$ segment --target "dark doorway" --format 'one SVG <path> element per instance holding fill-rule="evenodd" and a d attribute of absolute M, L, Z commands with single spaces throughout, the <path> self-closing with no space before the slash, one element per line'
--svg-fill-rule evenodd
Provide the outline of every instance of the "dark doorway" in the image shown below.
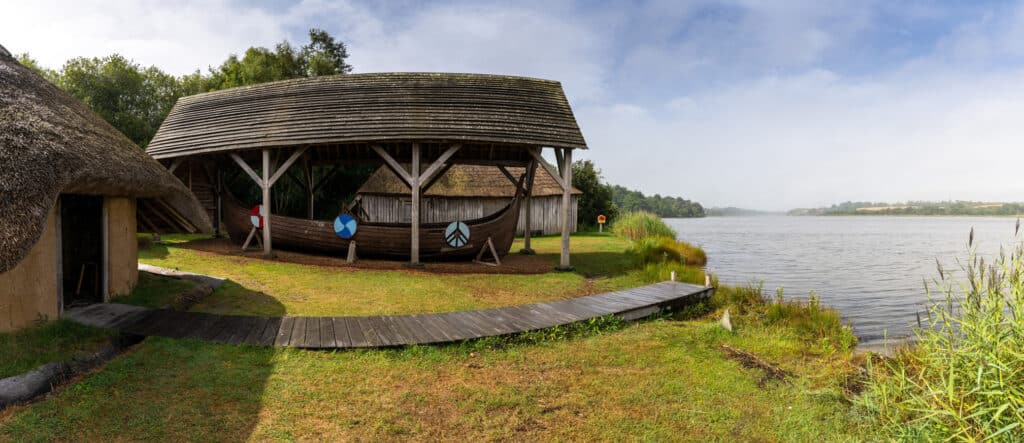
<path fill-rule="evenodd" d="M 61 196 L 61 243 L 63 286 L 63 301 L 65 307 L 103 302 L 103 274 L 105 270 L 103 260 L 103 198 L 98 196 L 76 195 L 66 194 Z"/>

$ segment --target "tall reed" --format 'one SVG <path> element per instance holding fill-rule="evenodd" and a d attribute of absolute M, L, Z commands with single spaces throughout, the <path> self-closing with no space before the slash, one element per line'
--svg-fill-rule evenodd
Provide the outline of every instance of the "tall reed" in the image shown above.
<path fill-rule="evenodd" d="M 964 276 L 958 279 L 938 264 L 938 277 L 933 282 L 937 297 L 926 284 L 929 301 L 927 309 L 915 330 L 916 344 L 887 361 L 869 367 L 870 378 L 866 390 L 857 402 L 876 419 L 884 437 L 901 440 L 930 441 L 1024 441 L 1024 244 L 1020 240 L 1020 224 L 1018 220 L 1014 247 L 1008 255 L 1002 250 L 994 263 L 988 263 L 976 253 L 973 244 L 973 228 L 968 242 L 968 259 L 959 266 Z"/>
<path fill-rule="evenodd" d="M 634 240 L 651 237 L 667 237 L 675 239 L 678 234 L 659 217 L 653 213 L 641 211 L 623 213 L 615 220 L 612 228 L 613 232 L 620 236 Z"/>

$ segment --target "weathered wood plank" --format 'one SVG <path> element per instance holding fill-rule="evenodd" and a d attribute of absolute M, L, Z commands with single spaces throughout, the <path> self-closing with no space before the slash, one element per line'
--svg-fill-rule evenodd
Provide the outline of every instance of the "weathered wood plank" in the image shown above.
<path fill-rule="evenodd" d="M 335 317 L 331 319 L 333 325 L 337 346 L 341 348 L 347 348 L 354 347 L 354 344 L 350 334 L 348 325 L 349 319 L 344 317 Z"/>
<path fill-rule="evenodd" d="M 279 317 L 273 317 L 268 319 L 267 324 L 261 336 L 256 344 L 264 346 L 273 346 L 282 327 L 283 322 L 283 318 Z"/>
<path fill-rule="evenodd" d="M 373 347 L 390 345 L 390 341 L 386 340 L 377 329 L 380 327 L 371 323 L 372 317 L 357 317 L 356 320 L 359 327 L 368 346 Z"/>
<path fill-rule="evenodd" d="M 296 317 L 283 317 L 274 344 L 277 346 L 282 347 L 289 346 L 290 340 L 291 342 L 292 330 L 294 329 Z"/>
<path fill-rule="evenodd" d="M 292 347 L 302 347 L 305 342 L 306 333 L 307 331 L 306 326 L 308 319 L 307 317 L 295 317 L 292 334 L 288 343 L 287 346 Z"/>
<path fill-rule="evenodd" d="M 260 344 L 260 340 L 270 320 L 268 317 L 254 317 L 254 323 L 248 334 L 241 339 L 240 343 L 253 345 Z"/>
<path fill-rule="evenodd" d="M 398 340 L 391 332 L 384 321 L 380 316 L 366 317 L 367 324 L 377 334 L 381 341 L 383 346 L 392 346 L 398 344 Z"/>
<path fill-rule="evenodd" d="M 337 348 L 341 347 L 338 342 L 336 333 L 334 329 L 332 318 L 328 317 L 319 317 L 320 326 L 321 340 L 320 347 L 328 349 L 331 348 Z"/>
<path fill-rule="evenodd" d="M 359 318 L 353 317 L 348 317 L 346 320 L 346 326 L 348 330 L 350 339 L 353 347 L 367 347 L 374 346 L 374 343 L 379 343 L 379 339 L 374 336 L 373 341 L 367 338 L 367 331 L 359 320 Z"/>
<path fill-rule="evenodd" d="M 319 318 L 315 317 L 308 317 L 306 323 L 306 328 L 304 340 L 302 342 L 301 346 L 304 348 L 318 348 L 322 347 L 322 343 Z"/>

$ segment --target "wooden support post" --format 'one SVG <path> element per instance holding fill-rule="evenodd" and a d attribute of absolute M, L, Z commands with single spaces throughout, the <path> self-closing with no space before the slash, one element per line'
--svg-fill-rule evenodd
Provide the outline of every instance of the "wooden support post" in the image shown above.
<path fill-rule="evenodd" d="M 527 168 L 527 179 L 523 221 L 524 229 L 524 246 L 520 251 L 521 254 L 530 255 L 534 255 L 535 253 L 531 246 L 532 212 L 532 191 L 537 165 L 536 160 L 532 160 Z"/>
<path fill-rule="evenodd" d="M 501 261 L 496 249 L 493 244 L 492 238 L 488 237 L 484 243 L 476 257 L 473 261 L 476 263 L 491 266 L 501 266 Z M 484 259 L 484 255 L 489 251 L 494 261 L 495 262 L 489 262 Z"/>
<path fill-rule="evenodd" d="M 183 157 L 179 157 L 179 158 L 174 159 L 168 169 L 168 172 L 172 174 L 173 175 L 175 171 L 182 163 L 184 159 Z"/>
<path fill-rule="evenodd" d="M 214 217 L 214 225 L 215 229 L 214 236 L 218 238 L 222 236 L 221 230 L 222 208 L 223 177 L 223 176 L 219 160 L 216 166 L 215 179 L 216 207 Z"/>
<path fill-rule="evenodd" d="M 420 206 L 421 184 L 420 157 L 421 152 L 420 145 L 414 143 L 412 146 L 412 161 L 410 177 L 411 181 L 410 185 L 412 197 L 411 210 L 411 239 L 410 266 L 417 267 L 421 265 L 419 258 L 420 222 Z"/>
<path fill-rule="evenodd" d="M 356 241 L 353 240 L 349 242 L 346 262 L 351 264 L 357 260 L 357 246 Z"/>
<path fill-rule="evenodd" d="M 572 150 L 567 148 L 562 150 L 561 161 L 563 194 L 562 195 L 562 204 L 560 209 L 561 221 L 561 253 L 559 270 L 567 271 L 572 270 L 570 259 L 570 237 L 571 223 L 569 219 L 570 213 L 572 181 Z"/>
<path fill-rule="evenodd" d="M 309 160 L 309 156 L 303 157 L 303 161 L 305 180 L 305 185 L 307 193 L 307 219 L 312 220 L 314 219 L 314 188 L 313 167 Z"/>
<path fill-rule="evenodd" d="M 263 237 L 264 256 L 268 257 L 272 257 L 271 224 L 271 193 L 270 150 L 265 148 L 262 152 L 262 179 L 260 184 L 263 192 L 263 206 L 264 212 L 262 233 Z"/>

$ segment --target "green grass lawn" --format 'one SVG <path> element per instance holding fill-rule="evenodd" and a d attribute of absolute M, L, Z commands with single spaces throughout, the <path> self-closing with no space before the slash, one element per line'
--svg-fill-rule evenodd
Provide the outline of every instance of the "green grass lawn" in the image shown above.
<path fill-rule="evenodd" d="M 161 308 L 169 305 L 175 300 L 176 296 L 198 285 L 197 283 L 187 280 L 140 272 L 138 282 L 132 293 L 126 296 L 117 297 L 111 300 L 112 302 L 137 305 L 152 308 Z"/>
<path fill-rule="evenodd" d="M 583 440 L 712 440 L 805 441 L 855 439 L 857 427 L 849 415 L 836 374 L 845 362 L 835 354 L 819 353 L 785 329 L 746 328 L 734 336 L 723 332 L 710 320 L 675 321 L 665 319 L 627 326 L 621 330 L 570 339 L 489 350 L 464 346 L 418 347 L 395 350 L 323 352 L 215 345 L 185 340 L 150 338 L 141 347 L 48 400 L 0 414 L 0 438 L 38 440 L 201 440 L 240 439 L 367 440 L 506 439 L 525 441 L 544 439 Z M 793 385 L 776 382 L 758 387 L 759 371 L 742 368 L 717 349 L 721 342 L 756 352 L 799 374 Z"/>
<path fill-rule="evenodd" d="M 164 239 L 167 245 L 140 250 L 140 261 L 148 264 L 223 277 L 230 280 L 192 309 L 200 312 L 274 316 L 287 315 L 328 316 L 420 313 L 489 308 L 554 300 L 635 286 L 639 284 L 636 278 L 623 272 L 629 265 L 629 258 L 622 253 L 629 245 L 628 241 L 606 234 L 585 234 L 573 238 L 575 273 L 554 272 L 537 275 L 439 274 L 411 271 L 375 270 L 312 266 L 239 256 L 225 256 L 181 247 L 190 237 L 168 236 Z M 559 237 L 541 237 L 533 240 L 533 248 L 553 265 L 558 263 Z M 522 247 L 520 239 L 512 248 L 516 251 Z"/>
<path fill-rule="evenodd" d="M 319 351 L 210 344 L 188 340 L 149 338 L 130 352 L 43 401 L 0 412 L 0 440 L 515 440 L 572 440 L 809 441 L 862 440 L 864 431 L 844 396 L 844 387 L 853 373 L 852 354 L 783 321 L 768 325 L 760 311 L 734 315 L 735 335 L 717 327 L 716 314 L 694 309 L 692 314 L 609 327 L 587 326 L 563 339 L 558 331 L 541 332 L 522 338 L 378 350 Z M 631 260 L 621 253 L 629 243 L 612 236 L 586 235 L 573 238 L 575 264 L 578 272 L 520 276 L 496 275 L 446 275 L 323 268 L 208 255 L 171 245 L 162 257 L 142 257 L 148 263 L 227 277 L 232 281 L 196 309 L 225 313 L 353 314 L 450 310 L 516 304 L 651 282 L 665 273 L 666 267 L 631 270 Z M 761 370 L 746 368 L 722 352 L 722 343 L 749 351 L 797 375 L 791 381 L 760 384 Z M 541 238 L 533 245 L 540 253 L 556 262 L 558 238 Z M 703 276 L 690 268 L 684 275 Z M 249 306 L 255 298 L 266 305 Z"/>
<path fill-rule="evenodd" d="M 24 373 L 46 363 L 57 361 L 69 361 L 78 354 L 95 352 L 108 343 L 114 331 L 84 326 L 64 319 L 32 326 L 12 333 L 0 333 L 0 379 Z"/>

